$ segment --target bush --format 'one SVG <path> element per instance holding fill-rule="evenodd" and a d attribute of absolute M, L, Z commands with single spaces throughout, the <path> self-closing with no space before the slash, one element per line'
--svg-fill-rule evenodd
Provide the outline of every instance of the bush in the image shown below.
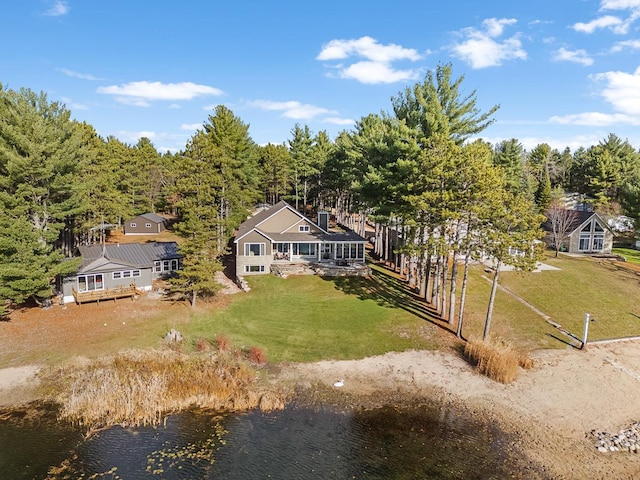
<path fill-rule="evenodd" d="M 483 374 L 494 380 L 505 384 L 510 383 L 516 379 L 519 367 L 528 369 L 533 367 L 533 360 L 525 353 L 520 352 L 516 350 L 507 342 L 501 339 L 486 341 L 480 341 L 472 339 L 465 344 L 464 354 L 469 361 Z"/>
<path fill-rule="evenodd" d="M 216 344 L 218 351 L 223 352 L 224 352 L 228 351 L 230 346 L 230 342 L 228 338 L 224 335 L 218 335 L 216 338 Z"/>
<path fill-rule="evenodd" d="M 250 348 L 248 358 L 251 363 L 257 365 L 262 365 L 266 363 L 266 356 L 263 349 L 254 346 Z"/>
<path fill-rule="evenodd" d="M 196 342 L 195 347 L 197 352 L 208 352 L 210 349 L 211 345 L 208 340 L 201 338 L 200 338 L 196 340 Z"/>

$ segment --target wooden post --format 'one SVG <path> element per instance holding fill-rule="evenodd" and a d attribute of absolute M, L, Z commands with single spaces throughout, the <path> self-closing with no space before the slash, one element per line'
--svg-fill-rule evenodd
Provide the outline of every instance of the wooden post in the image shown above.
<path fill-rule="evenodd" d="M 581 348 L 583 351 L 586 347 L 587 342 L 588 330 L 590 319 L 590 314 L 586 312 L 584 319 L 584 325 L 583 338 Z"/>

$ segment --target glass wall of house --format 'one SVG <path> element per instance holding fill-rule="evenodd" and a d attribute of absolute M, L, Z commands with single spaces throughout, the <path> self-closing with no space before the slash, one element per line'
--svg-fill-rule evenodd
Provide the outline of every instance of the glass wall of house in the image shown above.
<path fill-rule="evenodd" d="M 292 254 L 294 257 L 298 257 L 317 258 L 317 243 L 291 243 L 292 250 Z"/>
<path fill-rule="evenodd" d="M 274 260 L 290 260 L 289 250 L 290 252 L 290 244 L 288 243 L 278 242 L 273 244 L 272 249 L 274 253 Z"/>
<path fill-rule="evenodd" d="M 578 247 L 579 251 L 602 251 L 604 248 L 604 243 L 605 235 L 603 226 L 594 219 L 582 228 L 579 235 L 579 245 Z"/>
<path fill-rule="evenodd" d="M 353 260 L 364 261 L 364 243 L 346 242 L 339 242 L 335 244 L 335 258 L 338 260 Z"/>

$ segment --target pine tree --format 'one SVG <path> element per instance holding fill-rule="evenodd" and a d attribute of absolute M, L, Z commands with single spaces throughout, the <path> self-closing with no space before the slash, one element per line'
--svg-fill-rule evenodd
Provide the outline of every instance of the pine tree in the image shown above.
<path fill-rule="evenodd" d="M 38 94 L 26 89 L 15 91 L 2 89 L 0 84 L 0 208 L 2 212 L 0 226 L 0 299 L 20 303 L 30 298 L 39 299 L 50 296 L 55 276 L 73 270 L 77 265 L 70 263 L 62 263 L 62 253 L 56 246 L 67 218 L 81 213 L 83 209 L 77 175 L 83 168 L 83 159 L 79 156 L 81 137 L 79 126 L 70 120 L 70 112 L 57 102 L 49 103 L 44 93 Z"/>

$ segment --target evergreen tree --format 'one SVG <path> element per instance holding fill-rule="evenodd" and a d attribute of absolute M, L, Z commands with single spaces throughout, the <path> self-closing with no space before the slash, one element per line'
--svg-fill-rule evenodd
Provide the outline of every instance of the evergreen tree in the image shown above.
<path fill-rule="evenodd" d="M 0 207 L 2 211 L 0 227 L 0 299 L 20 304 L 29 298 L 38 299 L 50 296 L 55 275 L 70 272 L 78 266 L 72 262 L 63 264 L 61 250 L 55 247 L 67 219 L 84 211 L 76 175 L 83 169 L 83 160 L 79 154 L 81 141 L 80 128 L 70 120 L 70 112 L 62 105 L 56 102 L 50 103 L 44 93 L 37 94 L 24 88 L 18 92 L 4 89 L 0 86 Z"/>
<path fill-rule="evenodd" d="M 431 71 L 427 73 L 423 82 L 407 88 L 392 99 L 393 109 L 397 118 L 405 121 L 407 125 L 420 131 L 426 139 L 437 133 L 454 140 L 458 145 L 462 145 L 468 138 L 481 132 L 495 121 L 492 117 L 499 107 L 495 106 L 483 113 L 477 106 L 476 91 L 464 96 L 459 91 L 465 76 L 452 80 L 452 64 L 439 64 L 436 69 L 435 74 Z"/>
<path fill-rule="evenodd" d="M 493 163 L 503 170 L 505 178 L 505 187 L 513 193 L 522 192 L 525 185 L 524 181 L 525 175 L 524 171 L 525 157 L 524 147 L 515 139 L 511 139 L 500 142 L 494 147 L 493 158 Z"/>

